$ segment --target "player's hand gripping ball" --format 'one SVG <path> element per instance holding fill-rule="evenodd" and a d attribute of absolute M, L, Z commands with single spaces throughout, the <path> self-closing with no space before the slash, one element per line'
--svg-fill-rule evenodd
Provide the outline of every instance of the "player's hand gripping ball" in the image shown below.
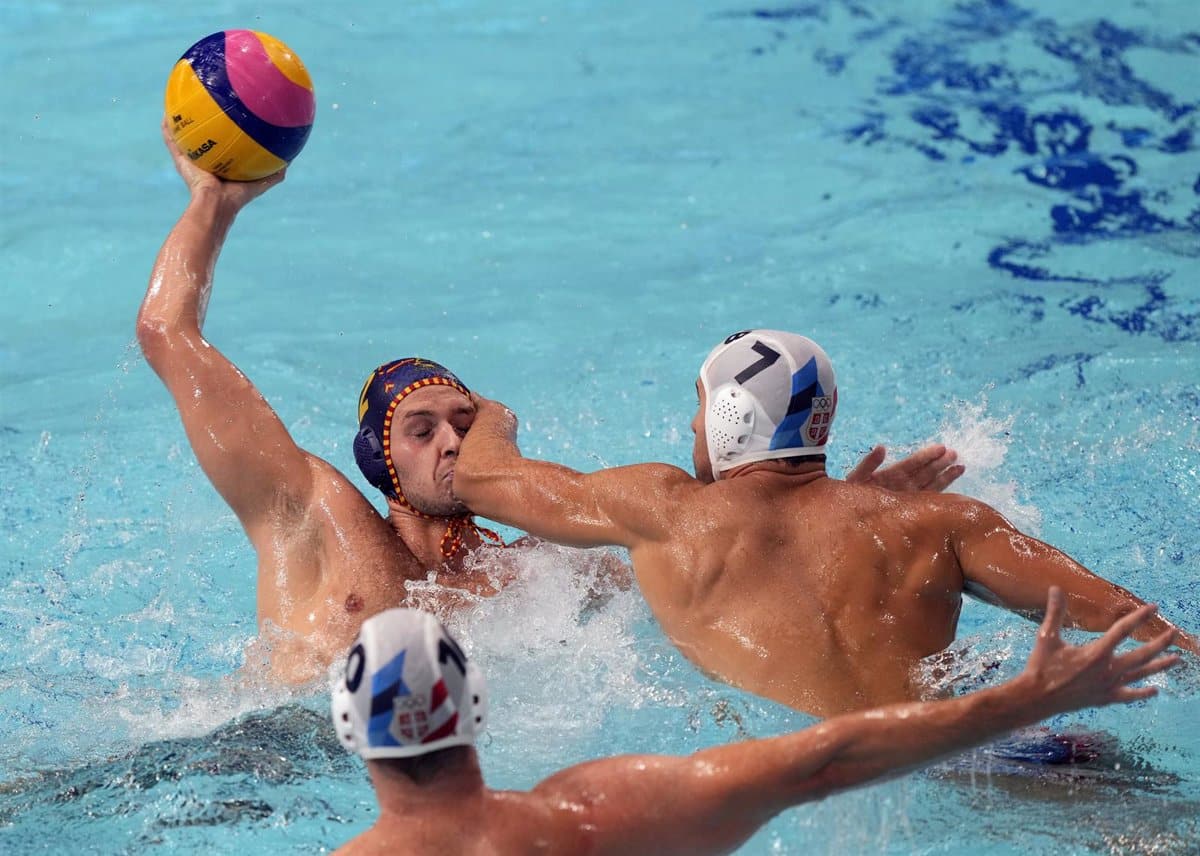
<path fill-rule="evenodd" d="M 315 99 L 311 78 L 299 58 L 282 42 L 264 33 L 246 30 L 227 30 L 210 35 L 191 46 L 173 67 L 164 97 L 167 120 L 178 146 L 200 167 L 227 180 L 252 181 L 271 175 L 286 167 L 304 147 L 315 117 Z"/>

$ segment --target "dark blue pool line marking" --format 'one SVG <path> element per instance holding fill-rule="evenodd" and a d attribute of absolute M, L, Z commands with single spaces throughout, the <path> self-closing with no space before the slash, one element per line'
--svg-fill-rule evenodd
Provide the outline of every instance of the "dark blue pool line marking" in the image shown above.
<path fill-rule="evenodd" d="M 900 143 L 934 162 L 957 160 L 962 163 L 1014 153 L 1034 160 L 1013 170 L 1026 181 L 1064 197 L 1048 207 L 1050 235 L 1044 238 L 1012 237 L 989 250 L 988 265 L 1029 282 L 1086 285 L 1090 293 L 1065 298 L 1057 305 L 1081 319 L 1112 325 L 1130 334 L 1152 333 L 1170 341 L 1200 340 L 1195 300 L 1175 307 L 1163 286 L 1172 274 L 1158 270 L 1131 277 L 1110 278 L 1060 271 L 1034 261 L 1048 258 L 1056 246 L 1166 233 L 1200 234 L 1200 204 L 1182 219 L 1154 210 L 1182 191 L 1175 187 L 1148 189 L 1129 186 L 1140 170 L 1134 152 L 1149 150 L 1172 156 L 1196 150 L 1197 103 L 1180 103 L 1174 96 L 1139 79 L 1123 56 L 1131 48 L 1147 48 L 1190 56 L 1200 55 L 1200 33 L 1163 37 L 1103 20 L 1066 28 L 1008 0 L 973 0 L 957 4 L 942 20 L 940 30 L 906 36 L 889 52 L 893 74 L 878 81 L 877 94 L 886 99 L 918 99 L 905 113 L 925 134 L 924 138 L 894 133 L 889 127 L 889 113 L 873 104 L 862 111 L 862 120 L 845 130 L 843 139 L 859 144 Z M 1081 94 L 1115 106 L 1134 106 L 1154 111 L 1173 127 L 1164 133 L 1111 121 L 1101 127 L 1119 138 L 1124 152 L 1094 151 L 1095 127 L 1076 109 L 1032 112 L 1020 103 L 1027 83 L 1038 98 L 1050 93 Z M 1074 79 L 1050 79 L 1036 70 L 1013 69 L 1000 62 L 973 62 L 963 57 L 966 46 L 1015 36 L 1031 40 L 1042 52 L 1068 67 Z M 775 45 L 787 38 L 787 24 L 804 20 L 827 20 L 834 2 L 755 8 L 722 16 L 772 22 Z M 866 23 L 854 37 L 856 43 L 875 40 L 899 26 L 894 19 L 880 20 L 859 5 L 842 3 Z M 1146 296 L 1134 309 L 1109 309 L 1102 290 L 1114 286 L 1141 288 Z M 841 74 L 854 55 L 816 47 L 812 57 L 832 75 Z M 1192 196 L 1200 196 L 1199 176 L 1191 186 Z"/>
<path fill-rule="evenodd" d="M 1053 370 L 1063 365 L 1075 365 L 1076 387 L 1081 388 L 1086 385 L 1086 379 L 1084 373 L 1084 366 L 1094 360 L 1096 355 L 1080 352 L 1071 354 L 1050 355 L 1040 360 L 1022 367 L 1019 371 L 1020 379 L 1028 379 L 1039 373 Z"/>
<path fill-rule="evenodd" d="M 1079 283 L 1095 287 L 1092 292 L 1082 296 L 1062 298 L 1056 305 L 1070 314 L 1088 322 L 1108 324 L 1130 334 L 1151 334 L 1170 342 L 1200 341 L 1200 304 L 1193 303 L 1195 308 L 1189 312 L 1185 306 L 1173 308 L 1171 299 L 1163 286 L 1172 276 L 1169 272 L 1151 272 L 1135 276 L 1103 279 L 1055 273 L 1046 268 L 1012 258 L 1020 252 L 1035 258 L 1050 252 L 1050 244 L 1036 244 L 1015 240 L 992 250 L 988 259 L 990 267 L 1007 271 L 1018 278 L 1040 282 Z M 1129 309 L 1113 309 L 1101 294 L 1115 286 L 1129 286 L 1141 289 L 1145 296 L 1141 303 Z"/>

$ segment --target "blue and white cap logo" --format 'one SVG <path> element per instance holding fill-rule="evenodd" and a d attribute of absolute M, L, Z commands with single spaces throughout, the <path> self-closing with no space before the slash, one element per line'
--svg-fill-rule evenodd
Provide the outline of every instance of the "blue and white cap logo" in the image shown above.
<path fill-rule="evenodd" d="M 390 609 L 365 621 L 347 658 L 344 673 L 338 677 L 332 689 L 332 717 L 343 746 L 367 759 L 416 756 L 451 746 L 471 744 L 486 725 L 486 691 L 484 678 L 435 616 L 415 609 Z"/>

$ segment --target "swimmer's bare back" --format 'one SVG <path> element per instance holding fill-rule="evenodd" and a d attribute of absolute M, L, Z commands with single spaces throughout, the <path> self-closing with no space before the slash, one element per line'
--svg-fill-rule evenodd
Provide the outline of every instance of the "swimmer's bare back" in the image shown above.
<path fill-rule="evenodd" d="M 1051 584 L 1061 587 L 1068 598 L 1070 624 L 1101 631 L 1141 604 L 1132 594 L 1098 577 L 1062 553 L 1015 530 L 1000 514 L 973 499 L 955 494 L 898 493 L 823 477 L 798 485 L 795 477 L 766 470 L 700 487 L 682 486 L 673 515 L 676 524 L 657 541 L 648 539 L 632 549 L 634 567 L 645 590 L 653 585 L 657 596 L 646 595 L 667 632 L 694 661 L 730 683 L 821 717 L 923 696 L 915 671 L 920 659 L 945 649 L 955 638 L 963 594 L 968 592 L 1034 619 L 1042 615 L 1041 597 Z M 1156 615 L 1139 634 L 1147 639 L 1173 626 Z M 727 513 L 734 508 L 768 508 L 767 513 L 744 515 Z"/>
<path fill-rule="evenodd" d="M 910 673 L 920 659 L 946 647 L 954 638 L 961 601 L 962 574 L 947 536 L 928 524 L 946 498 L 938 494 L 898 494 L 824 478 L 797 487 L 789 476 L 765 472 L 679 493 L 675 536 L 641 542 L 631 553 L 638 578 L 666 633 L 703 669 L 736 686 L 820 716 L 919 697 Z M 769 514 L 730 515 L 723 508 L 770 508 Z"/>
<path fill-rule="evenodd" d="M 964 592 L 1038 620 L 1051 586 L 1064 590 L 1069 625 L 1102 632 L 1144 603 L 1129 592 L 1099 577 L 1057 549 L 1020 532 L 988 505 L 960 495 L 923 492 L 903 493 L 829 478 L 819 462 L 794 467 L 782 461 L 762 461 L 734 468 L 716 482 L 704 482 L 669 464 L 639 464 L 583 474 L 557 464 L 523 458 L 515 444 L 515 417 L 504 407 L 476 396 L 478 414 L 460 454 L 455 489 L 478 513 L 554 542 L 579 546 L 617 545 L 629 548 L 640 589 L 668 636 L 698 667 L 734 685 L 819 716 L 920 697 L 911 670 L 921 658 L 945 648 L 953 640 Z M 1156 615 L 1136 631 L 1144 641 L 1174 626 Z M 1196 638 L 1179 632 L 1178 646 L 1196 652 Z"/>

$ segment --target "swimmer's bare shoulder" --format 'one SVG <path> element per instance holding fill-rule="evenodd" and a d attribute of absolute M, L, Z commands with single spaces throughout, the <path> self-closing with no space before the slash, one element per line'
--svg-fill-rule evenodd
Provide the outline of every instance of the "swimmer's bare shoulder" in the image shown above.
<path fill-rule="evenodd" d="M 899 515 L 901 519 L 913 521 L 923 527 L 936 526 L 946 531 L 979 519 L 981 515 L 988 513 L 998 516 L 997 512 L 978 500 L 961 494 L 924 491 L 898 491 L 869 484 L 850 482 L 831 478 L 823 481 L 820 486 L 828 493 L 826 499 L 833 499 L 856 512 L 876 510 L 889 515 Z"/>
<path fill-rule="evenodd" d="M 310 453 L 306 453 L 308 464 L 313 473 L 315 486 L 310 511 L 333 526 L 343 527 L 350 523 L 375 537 L 402 543 L 387 520 L 352 482 L 340 471 L 330 463 Z"/>
<path fill-rule="evenodd" d="M 305 481 L 310 487 L 302 493 L 280 486 L 273 498 L 271 512 L 247 523 L 247 531 L 255 545 L 269 545 L 269 549 L 259 548 L 260 559 L 268 565 L 286 556 L 286 572 L 292 597 L 303 596 L 305 590 L 321 600 L 331 595 L 330 589 L 381 573 L 391 578 L 416 579 L 425 575 L 418 562 L 388 522 L 344 474 L 323 459 L 301 450 L 311 477 Z"/>
<path fill-rule="evenodd" d="M 588 807 L 575 795 L 535 790 L 528 792 L 488 790 L 470 809 L 458 804 L 446 806 L 443 811 L 404 817 L 383 817 L 373 826 L 335 851 L 335 856 L 427 856 L 431 853 L 487 853 L 493 856 L 520 856 L 532 852 L 558 854 L 595 853 L 595 830 L 579 820 Z M 453 851 L 444 849 L 448 834 L 453 836 Z"/>
<path fill-rule="evenodd" d="M 404 601 L 407 582 L 425 576 L 419 563 L 387 521 L 350 481 L 329 463 L 305 451 L 302 459 L 310 472 L 309 487 L 303 494 L 280 487 L 273 497 L 271 510 L 246 527 L 259 556 L 258 612 L 261 621 L 268 620 L 287 631 L 311 640 L 317 647 L 338 653 L 352 639 L 362 618 Z"/>

